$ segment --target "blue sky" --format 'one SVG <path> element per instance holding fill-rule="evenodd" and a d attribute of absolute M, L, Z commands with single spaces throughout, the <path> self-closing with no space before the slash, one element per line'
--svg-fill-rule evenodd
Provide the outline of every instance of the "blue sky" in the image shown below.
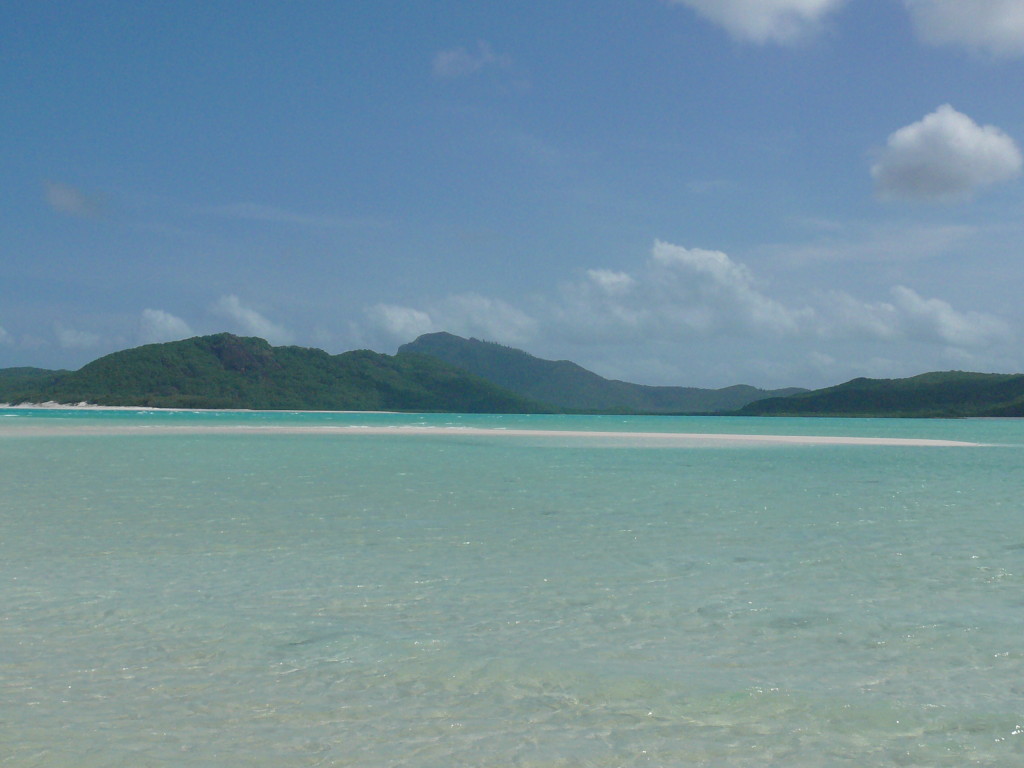
<path fill-rule="evenodd" d="M 645 0 L 478 2 L 41 2 L 4 2 L 0 39 L 0 276 L 0 366 L 76 367 L 115 349 L 225 330 L 336 352 L 365 347 L 388 353 L 423 332 L 444 330 L 517 346 L 542 357 L 572 359 L 606 376 L 653 384 L 823 386 L 858 376 L 893 377 L 945 369 L 1024 371 L 1024 189 L 1021 184 L 1024 119 L 1024 3 L 1019 0 Z"/>

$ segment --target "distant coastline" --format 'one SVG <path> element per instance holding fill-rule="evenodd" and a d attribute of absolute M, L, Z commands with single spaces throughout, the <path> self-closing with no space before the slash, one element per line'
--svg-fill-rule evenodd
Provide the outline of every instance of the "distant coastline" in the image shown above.
<path fill-rule="evenodd" d="M 389 356 L 364 349 L 333 355 L 318 349 L 271 345 L 263 339 L 224 333 L 132 348 L 101 357 L 75 372 L 23 368 L 0 369 L 0 401 L 28 408 L 101 408 L 168 410 L 509 414 L 801 416 L 875 418 L 1024 417 L 1024 375 L 955 371 L 933 372 L 902 379 L 857 379 L 815 391 L 793 388 L 764 390 L 743 384 L 715 390 L 687 387 L 647 386 L 606 379 L 571 362 L 539 359 L 521 350 L 445 333 L 426 334 Z"/>
<path fill-rule="evenodd" d="M 13 404 L 4 402 L 0 404 L 0 410 L 84 410 L 107 411 L 137 411 L 178 412 L 211 411 L 244 413 L 277 412 L 370 414 L 397 414 L 402 412 L 398 411 L 376 410 L 319 410 L 295 408 L 281 409 L 214 408 L 174 408 L 139 405 L 105 405 L 83 401 L 75 403 L 63 403 L 55 401 L 46 401 L 36 403 L 26 402 Z"/>

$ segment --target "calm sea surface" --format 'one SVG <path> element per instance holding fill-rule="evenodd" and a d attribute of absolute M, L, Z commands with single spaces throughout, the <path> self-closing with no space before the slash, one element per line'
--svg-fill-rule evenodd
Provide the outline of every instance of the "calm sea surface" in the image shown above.
<path fill-rule="evenodd" d="M 946 421 L 346 414 L 186 413 L 0 410 L 0 767 L 11 768 L 395 766 L 434 767 L 803 766 L 1024 766 L 1024 420 Z M 697 443 L 501 434 L 508 429 L 905 437 L 985 443 L 978 447 Z M 317 429 L 327 425 L 485 427 L 495 434 L 345 433 Z"/>

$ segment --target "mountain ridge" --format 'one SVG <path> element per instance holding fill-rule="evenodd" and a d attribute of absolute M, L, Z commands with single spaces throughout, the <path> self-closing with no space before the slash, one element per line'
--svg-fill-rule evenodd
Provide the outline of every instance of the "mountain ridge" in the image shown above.
<path fill-rule="evenodd" d="M 410 353 L 426 354 L 460 367 L 519 395 L 572 411 L 658 413 L 721 413 L 733 411 L 757 399 L 786 396 L 807 391 L 797 388 L 763 390 L 747 385 L 735 385 L 719 389 L 670 386 L 647 386 L 603 377 L 568 360 L 545 360 L 518 349 L 473 338 L 467 339 L 444 331 L 424 335 L 398 348 L 398 355 Z"/>
<path fill-rule="evenodd" d="M 410 354 L 401 358 L 361 349 L 332 356 L 323 350 L 293 346 L 273 347 L 263 339 L 223 333 L 131 348 L 100 357 L 76 371 L 65 372 L 36 369 L 5 369 L 0 372 L 0 400 L 12 403 L 52 401 L 63 403 L 87 402 L 102 405 L 227 409 L 378 410 L 496 412 L 543 412 L 549 410 L 457 368 L 428 357 Z"/>
<path fill-rule="evenodd" d="M 770 416 L 916 417 L 1024 417 L 1024 374 L 1003 374 L 947 371 L 926 373 L 900 379 L 881 379 L 857 378 L 841 384 L 785 398 L 771 398 L 751 403 L 738 410 L 737 415 Z"/>
<path fill-rule="evenodd" d="M 137 347 L 102 356 L 75 371 L 19 367 L 0 369 L 0 403 L 58 402 L 151 407 L 316 410 L 375 410 L 486 413 L 711 413 L 757 416 L 921 417 L 1024 417 L 1024 374 L 997 374 L 956 371 L 932 372 L 901 379 L 858 379 L 816 390 L 775 390 L 785 396 L 743 385 L 714 390 L 683 387 L 653 387 L 606 379 L 572 362 L 543 360 L 518 349 L 444 333 L 425 335 L 401 347 L 394 357 L 363 349 L 332 355 L 320 349 L 292 346 L 273 347 L 263 339 L 223 333 Z"/>

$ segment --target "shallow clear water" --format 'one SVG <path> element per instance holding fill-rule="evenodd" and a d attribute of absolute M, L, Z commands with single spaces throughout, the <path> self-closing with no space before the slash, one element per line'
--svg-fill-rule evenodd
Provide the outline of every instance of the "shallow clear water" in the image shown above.
<path fill-rule="evenodd" d="M 1024 421 L 944 421 L 608 417 L 7 411 L 0 422 L 0 766 L 912 766 L 1024 765 Z M 801 434 L 953 439 L 988 444 L 969 448 L 842 445 L 688 445 L 504 435 L 172 432 L 165 426 L 447 425 L 523 429 Z M 152 425 L 147 432 L 74 432 L 81 426 Z"/>

